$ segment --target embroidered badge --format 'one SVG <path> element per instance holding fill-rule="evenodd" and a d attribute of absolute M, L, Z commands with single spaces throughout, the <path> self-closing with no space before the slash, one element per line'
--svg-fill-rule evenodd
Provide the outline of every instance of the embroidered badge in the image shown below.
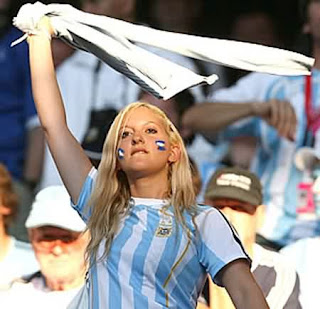
<path fill-rule="evenodd" d="M 156 231 L 155 236 L 158 237 L 168 237 L 172 234 L 173 224 L 172 216 L 171 216 L 163 211 L 161 209 L 160 212 L 160 219 L 159 224 Z"/>
<path fill-rule="evenodd" d="M 155 141 L 155 142 L 158 147 L 158 150 L 163 151 L 167 150 L 166 149 L 165 146 L 165 142 L 161 140 L 159 140 Z"/>

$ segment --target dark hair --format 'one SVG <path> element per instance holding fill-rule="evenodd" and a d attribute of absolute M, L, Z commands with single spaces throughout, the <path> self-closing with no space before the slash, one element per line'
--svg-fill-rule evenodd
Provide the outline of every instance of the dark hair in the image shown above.
<path fill-rule="evenodd" d="M 4 222 L 6 233 L 8 230 L 8 228 L 10 224 L 14 219 L 16 215 L 17 211 L 18 203 L 18 197 L 14 190 L 11 176 L 8 171 L 4 165 L 0 163 L 0 201 L 3 206 L 9 208 L 11 211 L 9 215 L 4 216 Z"/>

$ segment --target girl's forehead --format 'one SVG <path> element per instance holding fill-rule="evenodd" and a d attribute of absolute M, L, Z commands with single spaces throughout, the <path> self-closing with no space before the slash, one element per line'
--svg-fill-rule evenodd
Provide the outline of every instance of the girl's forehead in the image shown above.
<path fill-rule="evenodd" d="M 148 123 L 150 122 L 161 125 L 165 124 L 161 116 L 154 111 L 149 108 L 145 107 L 139 107 L 135 109 L 128 112 L 124 117 L 122 122 L 122 126 L 131 126 L 137 124 L 144 123 Z"/>

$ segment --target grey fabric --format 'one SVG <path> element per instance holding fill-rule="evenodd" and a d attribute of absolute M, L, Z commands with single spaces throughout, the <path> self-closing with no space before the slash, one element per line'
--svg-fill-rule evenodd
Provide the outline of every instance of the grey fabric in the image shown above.
<path fill-rule="evenodd" d="M 256 269 L 253 271 L 253 275 L 261 289 L 265 297 L 267 297 L 272 289 L 276 286 L 277 273 L 274 267 L 262 265 L 258 265 Z M 299 299 L 300 291 L 300 284 L 298 275 L 296 273 L 296 278 L 294 287 L 283 309 L 302 309 Z"/>

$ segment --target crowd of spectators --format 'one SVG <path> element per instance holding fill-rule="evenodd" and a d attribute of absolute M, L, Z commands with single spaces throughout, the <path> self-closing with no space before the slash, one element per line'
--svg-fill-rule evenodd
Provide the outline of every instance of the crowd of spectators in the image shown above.
<path fill-rule="evenodd" d="M 217 74 L 220 80 L 211 86 L 198 86 L 187 90 L 166 101 L 157 99 L 89 53 L 73 49 L 57 38 L 52 39 L 52 50 L 58 81 L 65 106 L 68 127 L 98 169 L 105 136 L 118 111 L 132 102 L 141 101 L 155 105 L 165 112 L 182 136 L 192 163 L 198 201 L 220 209 L 238 232 L 246 250 L 254 261 L 251 268 L 271 308 L 317 308 L 317 291 L 312 283 L 320 272 L 317 261 L 320 231 L 320 172 L 320 111 L 320 0 L 277 1 L 226 1 L 186 0 L 72 0 L 66 1 L 44 1 L 70 4 L 89 13 L 104 15 L 168 31 L 225 38 L 300 51 L 315 58 L 315 64 L 311 76 L 278 76 L 259 73 L 250 73 L 200 61 L 152 48 L 151 51 L 203 75 Z M 65 308 L 84 283 L 87 266 L 85 251 L 89 236 L 84 222 L 70 206 L 70 200 L 45 141 L 32 96 L 27 41 L 11 48 L 9 44 L 23 34 L 12 26 L 12 18 L 25 1 L 0 0 L 0 249 L 0 305 L 5 304 L 6 308 L 19 308 L 20 299 L 32 298 L 25 308 Z M 228 295 L 208 281 L 199 300 L 199 305 L 211 308 L 233 308 Z M 246 193 L 229 179 L 236 176 L 248 179 L 255 188 Z M 219 189 L 219 180 L 229 182 L 225 191 Z"/>

